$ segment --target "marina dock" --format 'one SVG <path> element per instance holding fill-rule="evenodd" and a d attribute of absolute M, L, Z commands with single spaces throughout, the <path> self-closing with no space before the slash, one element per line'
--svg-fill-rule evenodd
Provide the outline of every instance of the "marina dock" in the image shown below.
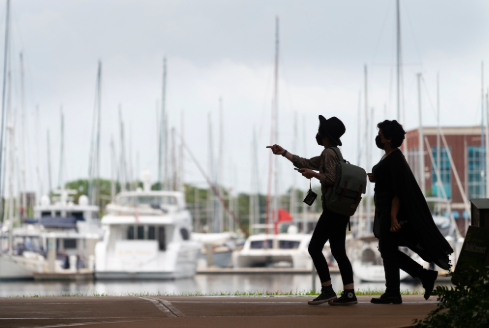
<path fill-rule="evenodd" d="M 147 297 L 54 297 L 32 298 L 0 298 L 0 327 L 51 327 L 82 326 L 88 328 L 127 328 L 136 326 L 140 328 L 165 327 L 236 327 L 280 327 L 284 328 L 301 326 L 346 327 L 358 326 L 359 321 L 363 328 L 411 327 L 414 318 L 420 319 L 436 308 L 436 298 L 432 297 L 426 302 L 422 296 L 403 296 L 404 303 L 400 305 L 376 305 L 369 303 L 371 296 L 358 296 L 359 304 L 347 307 L 333 307 L 328 305 L 310 306 L 306 303 L 312 297 Z"/>
<path fill-rule="evenodd" d="M 311 274 L 311 270 L 309 269 L 282 268 L 208 268 L 206 269 L 198 270 L 196 274 Z M 336 267 L 329 267 L 330 273 L 339 273 L 339 269 Z"/>

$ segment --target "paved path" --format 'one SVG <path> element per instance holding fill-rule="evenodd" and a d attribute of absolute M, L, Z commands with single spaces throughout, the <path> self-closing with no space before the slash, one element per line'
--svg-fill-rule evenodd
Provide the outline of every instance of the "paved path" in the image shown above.
<path fill-rule="evenodd" d="M 306 305 L 310 297 L 149 297 L 55 297 L 33 298 L 0 298 L 0 327 L 19 328 L 19 327 L 40 328 L 54 327 L 113 328 L 194 327 L 239 328 L 278 327 L 282 328 L 295 327 L 361 327 L 365 328 L 404 327 L 411 325 L 414 318 L 423 318 L 432 310 L 436 308 L 436 299 L 433 297 L 426 301 L 420 296 L 403 296 L 403 305 L 376 305 L 369 303 L 370 296 L 359 296 L 359 305 L 345 307 L 333 307 L 328 305 L 312 306 Z"/>

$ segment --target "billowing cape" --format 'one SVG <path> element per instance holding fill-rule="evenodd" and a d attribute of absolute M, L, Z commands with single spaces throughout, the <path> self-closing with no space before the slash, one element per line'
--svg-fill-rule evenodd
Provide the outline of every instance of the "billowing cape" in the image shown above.
<path fill-rule="evenodd" d="M 432 262 L 446 270 L 450 270 L 451 265 L 448 255 L 454 252 L 450 245 L 438 229 L 433 219 L 432 215 L 425 198 L 403 154 L 400 150 L 396 150 L 383 160 L 389 160 L 389 169 L 390 183 L 389 190 L 393 197 L 397 194 L 401 204 L 398 215 L 398 219 L 407 221 L 415 235 L 415 238 L 402 238 L 401 245 L 406 246 L 418 254 L 427 262 Z"/>

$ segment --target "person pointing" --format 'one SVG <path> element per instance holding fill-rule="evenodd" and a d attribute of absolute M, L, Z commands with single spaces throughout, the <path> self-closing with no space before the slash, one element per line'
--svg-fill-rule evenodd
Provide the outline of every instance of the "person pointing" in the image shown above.
<path fill-rule="evenodd" d="M 266 146 L 276 155 L 281 155 L 291 161 L 303 176 L 308 179 L 316 178 L 320 181 L 322 194 L 321 198 L 323 211 L 316 225 L 308 248 L 321 282 L 321 294 L 313 300 L 308 302 L 309 305 L 317 305 L 325 303 L 332 305 L 350 305 L 357 304 L 357 299 L 354 292 L 353 273 L 351 264 L 347 256 L 345 247 L 346 229 L 349 220 L 348 216 L 335 213 L 326 208 L 324 198 L 327 188 L 335 183 L 336 175 L 335 167 L 339 159 L 332 147 L 339 151 L 337 147 L 342 145 L 340 137 L 345 133 L 346 129 L 342 121 L 335 116 L 328 119 L 319 114 L 320 125 L 316 137 L 317 144 L 324 147 L 320 155 L 309 159 L 303 158 L 293 154 L 278 145 Z M 338 298 L 332 287 L 328 264 L 322 252 L 325 244 L 329 239 L 332 254 L 338 263 L 344 287 L 342 295 Z"/>

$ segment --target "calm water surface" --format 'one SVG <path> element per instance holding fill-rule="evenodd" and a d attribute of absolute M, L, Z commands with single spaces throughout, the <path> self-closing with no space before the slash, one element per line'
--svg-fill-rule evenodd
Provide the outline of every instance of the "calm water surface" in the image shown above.
<path fill-rule="evenodd" d="M 57 295 L 65 293 L 80 293 L 84 294 L 103 293 L 114 295 L 124 295 L 128 293 L 159 293 L 163 294 L 172 293 L 176 294 L 201 292 L 202 293 L 248 291 L 303 291 L 312 289 L 312 276 L 307 274 L 242 274 L 238 275 L 227 274 L 225 275 L 198 275 L 193 278 L 167 281 L 156 281 L 152 280 L 138 281 L 104 281 L 82 282 L 50 282 L 16 281 L 0 282 L 0 297 L 40 295 Z M 384 283 L 372 283 L 360 282 L 355 277 L 355 289 L 385 289 Z M 404 282 L 400 284 L 402 290 L 423 290 L 422 286 L 414 282 Z M 342 290 L 341 276 L 337 274 L 332 274 L 332 283 L 335 290 Z M 316 289 L 320 289 L 320 284 L 317 278 Z M 442 286 L 450 283 L 440 282 Z"/>

